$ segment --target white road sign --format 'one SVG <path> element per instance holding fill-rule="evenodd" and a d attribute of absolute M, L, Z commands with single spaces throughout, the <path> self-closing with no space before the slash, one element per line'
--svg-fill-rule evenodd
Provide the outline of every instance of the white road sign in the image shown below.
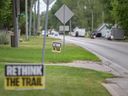
<path fill-rule="evenodd" d="M 48 1 L 49 1 L 49 6 L 54 0 L 43 0 L 46 5 Z"/>
<path fill-rule="evenodd" d="M 69 31 L 69 26 L 59 26 L 59 31 Z"/>
<path fill-rule="evenodd" d="M 66 24 L 71 18 L 74 14 L 65 4 L 55 13 L 55 16 L 64 24 Z"/>

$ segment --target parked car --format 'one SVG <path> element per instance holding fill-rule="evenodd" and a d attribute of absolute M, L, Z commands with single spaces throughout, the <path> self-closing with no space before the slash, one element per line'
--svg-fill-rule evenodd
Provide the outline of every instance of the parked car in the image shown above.
<path fill-rule="evenodd" d="M 96 37 L 96 33 L 94 31 L 91 35 L 91 39 L 95 39 Z"/>
<path fill-rule="evenodd" d="M 42 30 L 42 35 L 44 35 L 45 34 L 45 30 Z M 46 37 L 47 36 L 49 35 L 49 32 L 46 32 Z"/>
<path fill-rule="evenodd" d="M 102 34 L 101 33 L 97 33 L 96 36 L 97 37 L 102 37 Z"/>
<path fill-rule="evenodd" d="M 124 39 L 124 31 L 122 29 L 118 28 L 112 28 L 110 32 L 109 30 L 105 35 L 105 38 L 109 40 L 113 40 L 113 39 L 117 40 L 121 40 Z"/>
<path fill-rule="evenodd" d="M 71 35 L 76 37 L 83 36 L 84 37 L 86 32 L 85 29 L 86 28 L 80 28 L 76 27 L 73 31 L 72 33 L 71 31 Z"/>
<path fill-rule="evenodd" d="M 53 30 L 52 29 L 51 34 L 53 37 L 59 37 L 59 33 L 57 31 Z"/>

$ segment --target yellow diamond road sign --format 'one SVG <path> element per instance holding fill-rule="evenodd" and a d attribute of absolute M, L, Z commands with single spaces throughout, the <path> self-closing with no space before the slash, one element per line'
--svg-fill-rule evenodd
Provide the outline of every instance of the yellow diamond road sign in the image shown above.
<path fill-rule="evenodd" d="M 64 24 L 65 24 L 71 19 L 74 14 L 65 4 L 55 13 L 55 16 Z"/>

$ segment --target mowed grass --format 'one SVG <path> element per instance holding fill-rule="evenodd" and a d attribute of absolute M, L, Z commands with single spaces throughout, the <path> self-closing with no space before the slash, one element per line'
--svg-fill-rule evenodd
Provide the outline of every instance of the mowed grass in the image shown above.
<path fill-rule="evenodd" d="M 42 50 L 43 42 L 42 44 L 43 40 L 42 37 L 36 36 L 38 37 L 31 37 L 29 41 L 24 41 L 20 43 L 20 47 L 18 48 L 11 48 L 10 46 L 6 45 L 7 46 L 3 45 L 0 45 L 0 62 L 6 62 L 10 63 L 10 62 L 27 63 L 41 63 L 42 59 Z M 52 50 L 52 42 L 55 41 L 61 41 L 56 39 L 51 38 L 47 38 L 45 54 L 45 62 L 48 63 L 54 63 L 67 62 L 71 62 L 75 60 L 87 60 L 96 61 L 100 61 L 98 57 L 97 57 L 93 54 L 84 49 L 79 47 L 72 44 L 66 44 L 65 48 L 64 49 L 63 48 L 61 53 L 53 53 Z"/>
<path fill-rule="evenodd" d="M 101 72 L 95 71 L 79 68 L 66 67 L 58 66 L 46 66 L 46 88 L 43 90 L 29 90 L 13 91 L 5 90 L 3 81 L 4 83 L 3 69 L 4 69 L 2 65 L 0 68 L 1 69 L 3 70 L 0 70 L 0 77 L 1 75 L 0 82 L 0 96 L 110 96 L 110 95 L 106 90 L 101 84 L 106 78 L 112 77 L 112 75 Z"/>
<path fill-rule="evenodd" d="M 45 74 L 46 80 L 46 88 L 43 90 L 21 90 L 13 91 L 5 90 L 4 87 L 4 65 L 5 63 L 18 62 L 18 63 L 22 62 L 27 63 L 25 62 L 36 63 L 41 63 L 42 53 L 42 44 L 43 46 L 42 40 L 43 42 L 42 37 L 31 37 L 29 41 L 22 41 L 19 48 L 12 48 L 8 46 L 2 45 L 0 45 L 0 92 L 1 95 L 0 96 L 110 96 L 110 95 L 107 91 L 101 84 L 106 78 L 110 78 L 113 75 L 105 73 L 96 71 L 95 71 L 79 68 L 68 67 L 58 66 L 46 66 L 46 76 Z M 55 41 L 59 41 L 59 40 L 51 38 L 47 38 L 46 48 L 45 53 L 45 59 L 46 63 L 53 63 L 70 62 L 76 60 L 84 60 L 101 61 L 96 56 L 82 48 L 79 47 L 72 44 L 66 44 L 65 48 L 64 50 L 63 48 L 61 53 L 53 53 L 52 50 L 52 42 Z"/>

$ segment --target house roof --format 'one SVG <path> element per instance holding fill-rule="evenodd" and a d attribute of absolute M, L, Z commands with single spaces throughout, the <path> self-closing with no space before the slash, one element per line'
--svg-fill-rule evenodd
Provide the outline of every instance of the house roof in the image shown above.
<path fill-rule="evenodd" d="M 103 28 L 108 26 L 108 24 L 104 23 L 102 25 L 97 28 L 97 30 L 98 32 L 102 30 Z"/>

